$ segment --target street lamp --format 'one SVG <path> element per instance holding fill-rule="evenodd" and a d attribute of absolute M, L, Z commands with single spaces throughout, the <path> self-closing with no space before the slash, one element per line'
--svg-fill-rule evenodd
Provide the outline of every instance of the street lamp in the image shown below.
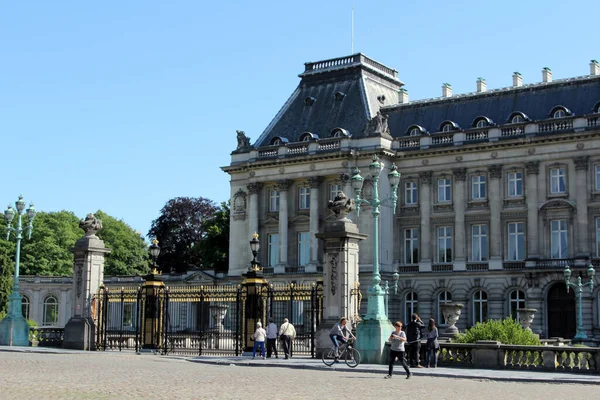
<path fill-rule="evenodd" d="M 158 257 L 160 253 L 160 248 L 157 243 L 159 243 L 157 239 L 152 240 L 152 244 L 149 248 L 150 255 L 152 259 L 153 264 L 152 267 L 152 274 L 158 274 L 158 267 L 156 262 Z"/>
<path fill-rule="evenodd" d="M 565 267 L 564 274 L 567 290 L 567 294 L 572 286 L 576 291 L 576 298 L 578 310 L 577 311 L 577 323 L 576 334 L 573 339 L 587 339 L 588 337 L 585 332 L 583 328 L 582 301 L 582 297 L 583 287 L 590 285 L 590 291 L 593 291 L 595 271 L 591 263 L 587 271 L 590 282 L 582 283 L 581 275 L 577 277 L 577 283 L 571 282 L 571 271 L 568 265 Z"/>
<path fill-rule="evenodd" d="M 260 266 L 260 262 L 256 259 L 258 252 L 260 248 L 260 242 L 258 239 L 259 235 L 256 231 L 252 236 L 252 240 L 250 242 L 250 247 L 252 252 L 253 258 L 249 271 L 258 272 L 261 270 Z"/>
<path fill-rule="evenodd" d="M 0 323 L 0 345 L 19 346 L 29 346 L 29 325 L 23 315 L 22 308 L 22 300 L 19 289 L 20 253 L 20 248 L 23 230 L 27 229 L 28 239 L 31 239 L 31 235 L 33 227 L 33 222 L 36 212 L 32 203 L 26 211 L 25 208 L 26 204 L 21 194 L 15 204 L 16 210 L 9 205 L 4 214 L 7 224 L 7 232 L 6 239 L 9 240 L 11 231 L 15 234 L 16 240 L 15 267 L 14 279 L 12 292 L 9 297 L 9 302 L 8 313 Z M 22 223 L 22 216 L 26 213 L 28 219 L 28 223 L 27 227 L 23 228 Z M 16 213 L 17 217 L 17 228 L 12 228 L 11 223 Z"/>
<path fill-rule="evenodd" d="M 391 191 L 391 195 L 384 199 L 379 199 L 378 190 L 379 177 L 383 166 L 379 160 L 378 156 L 374 155 L 369 166 L 369 173 L 373 182 L 373 195 L 371 200 L 362 199 L 361 195 L 364 178 L 360 174 L 360 169 L 354 168 L 354 174 L 351 179 L 351 184 L 356 196 L 355 200 L 357 205 L 357 216 L 359 216 L 361 204 L 368 204 L 372 207 L 373 225 L 373 268 L 372 281 L 373 285 L 368 291 L 368 306 L 365 320 L 371 319 L 376 320 L 387 319 L 384 307 L 384 291 L 380 285 L 381 279 L 379 261 L 379 235 L 378 237 L 379 223 L 380 205 L 391 200 L 392 204 L 392 209 L 395 215 L 397 200 L 397 191 L 400 180 L 400 175 L 395 164 L 392 164 L 390 173 L 388 175 Z"/>

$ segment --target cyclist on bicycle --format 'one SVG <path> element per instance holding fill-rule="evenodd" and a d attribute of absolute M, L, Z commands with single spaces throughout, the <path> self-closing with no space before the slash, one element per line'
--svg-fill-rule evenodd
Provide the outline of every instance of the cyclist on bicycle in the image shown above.
<path fill-rule="evenodd" d="M 346 331 L 350 337 L 356 340 L 356 337 L 352 333 L 350 327 L 346 326 L 348 321 L 347 318 L 341 318 L 339 322 L 335 324 L 329 333 L 332 341 L 334 345 L 335 353 L 335 362 L 339 362 L 339 348 L 340 344 L 347 344 L 348 340 L 345 333 Z"/>

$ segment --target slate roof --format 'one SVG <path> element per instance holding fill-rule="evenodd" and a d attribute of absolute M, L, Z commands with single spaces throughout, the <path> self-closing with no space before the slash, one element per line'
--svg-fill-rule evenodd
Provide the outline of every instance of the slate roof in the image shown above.
<path fill-rule="evenodd" d="M 451 121 L 457 124 L 461 129 L 471 129 L 476 118 L 484 116 L 490 119 L 497 125 L 505 124 L 513 112 L 522 112 L 532 120 L 542 120 L 550 118 L 552 110 L 557 106 L 563 106 L 576 115 L 590 114 L 596 111 L 600 100 L 600 76 L 585 76 L 546 83 L 541 83 L 501 89 L 478 93 L 418 101 L 384 107 L 382 111 L 389 115 L 388 124 L 393 137 L 407 136 L 409 127 L 416 125 L 420 125 L 430 133 L 439 132 L 441 125 L 444 121 Z"/>
<path fill-rule="evenodd" d="M 321 139 L 330 137 L 334 128 L 346 129 L 351 135 L 356 136 L 361 134 L 369 119 L 373 117 L 382 105 L 396 103 L 398 99 L 398 91 L 403 84 L 398 80 L 396 71 L 359 53 L 350 56 L 316 62 L 305 63 L 305 70 L 300 76 L 302 81 L 273 120 L 254 144 L 254 147 L 268 146 L 273 138 L 278 137 L 286 138 L 291 142 L 298 142 L 305 131 L 318 135 Z M 383 103 L 376 98 L 386 96 Z M 311 105 L 306 104 L 311 102 L 310 97 L 315 101 Z"/>

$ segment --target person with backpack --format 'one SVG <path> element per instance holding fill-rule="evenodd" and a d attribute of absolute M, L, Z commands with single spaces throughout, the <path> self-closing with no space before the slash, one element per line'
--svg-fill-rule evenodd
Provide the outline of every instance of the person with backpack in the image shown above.
<path fill-rule="evenodd" d="M 412 321 L 406 325 L 406 334 L 408 347 L 409 357 L 409 365 L 412 367 L 423 368 L 420 364 L 421 332 L 424 326 L 424 324 L 421 320 L 417 313 L 413 313 L 411 317 Z"/>

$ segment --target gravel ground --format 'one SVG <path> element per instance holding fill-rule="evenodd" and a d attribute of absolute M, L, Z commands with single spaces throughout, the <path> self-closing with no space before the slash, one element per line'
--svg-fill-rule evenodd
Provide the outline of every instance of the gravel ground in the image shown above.
<path fill-rule="evenodd" d="M 368 373 L 304 370 L 283 368 L 266 368 L 208 365 L 159 356 L 109 353 L 67 354 L 45 354 L 0 352 L 0 398 L 4 400 L 23 399 L 248 399 L 266 398 L 270 400 L 283 399 L 287 400 L 344 398 L 351 399 L 391 398 L 409 393 L 412 398 L 425 399 L 523 399 L 546 399 L 555 398 L 600 399 L 600 386 L 590 385 L 501 382 L 482 380 L 414 376 L 409 380 L 396 368 L 397 375 L 390 380 L 383 379 L 383 375 Z"/>

